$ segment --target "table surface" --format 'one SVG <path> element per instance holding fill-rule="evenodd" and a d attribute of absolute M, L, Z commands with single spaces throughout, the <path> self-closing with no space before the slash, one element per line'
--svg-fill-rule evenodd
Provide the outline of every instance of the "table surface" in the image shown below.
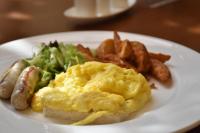
<path fill-rule="evenodd" d="M 127 12 L 115 17 L 102 21 L 81 24 L 81 23 L 71 21 L 69 18 L 64 17 L 63 12 L 68 8 L 72 6 L 73 4 L 71 0 L 58 0 L 60 1 L 52 0 L 0 0 L 0 44 L 13 40 L 25 37 L 36 35 L 49 33 L 69 31 L 88 30 L 114 30 L 127 32 L 144 34 L 158 37 L 166 39 L 177 42 L 190 48 L 200 52 L 200 0 L 179 0 L 175 2 L 156 8 L 150 8 L 144 1 L 140 0 L 137 5 L 132 8 Z M 200 126 L 193 129 L 187 133 L 193 133 L 200 132 Z"/>

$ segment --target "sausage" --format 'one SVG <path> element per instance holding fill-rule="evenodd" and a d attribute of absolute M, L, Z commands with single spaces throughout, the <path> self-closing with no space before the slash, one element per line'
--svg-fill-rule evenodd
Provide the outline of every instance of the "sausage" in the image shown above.
<path fill-rule="evenodd" d="M 10 68 L 3 76 L 0 80 L 0 98 L 6 99 L 10 98 L 11 95 L 15 86 L 17 80 L 22 71 L 27 67 L 28 63 L 25 62 L 27 61 L 21 60 L 18 61 L 11 66 Z"/>
<path fill-rule="evenodd" d="M 29 105 L 34 92 L 38 82 L 39 82 L 40 78 L 40 72 L 39 68 L 38 68 L 34 66 L 29 66 L 31 67 L 27 67 L 21 74 L 18 79 L 12 94 L 11 97 L 11 103 L 16 109 L 21 110 L 25 110 Z"/>

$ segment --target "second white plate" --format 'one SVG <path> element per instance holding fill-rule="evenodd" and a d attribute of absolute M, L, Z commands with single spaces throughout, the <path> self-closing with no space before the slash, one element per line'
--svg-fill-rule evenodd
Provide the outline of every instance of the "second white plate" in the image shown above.
<path fill-rule="evenodd" d="M 90 16 L 82 15 L 76 11 L 76 7 L 74 7 L 74 6 L 68 9 L 64 12 L 64 15 L 69 18 L 70 18 L 70 20 L 88 21 L 92 21 L 99 20 L 107 19 L 107 18 L 115 16 L 124 12 L 128 10 L 133 7 L 136 3 L 136 0 L 128 0 L 127 3 L 127 7 L 123 8 L 119 8 L 113 7 L 111 8 L 110 12 L 109 12 L 106 14 L 102 14 L 98 12 L 95 13 L 97 14 Z"/>

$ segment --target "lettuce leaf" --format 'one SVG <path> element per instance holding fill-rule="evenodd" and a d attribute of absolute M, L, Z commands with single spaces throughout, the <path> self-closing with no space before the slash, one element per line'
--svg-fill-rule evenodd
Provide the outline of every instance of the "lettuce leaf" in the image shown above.
<path fill-rule="evenodd" d="M 55 42 L 51 42 L 47 45 L 43 43 L 43 44 L 40 45 L 40 51 L 36 54 L 34 54 L 33 58 L 25 60 L 31 65 L 33 65 L 39 67 L 41 71 L 41 78 L 39 84 L 38 82 L 37 90 L 45 86 L 47 86 L 51 79 L 52 80 L 55 76 L 55 75 L 65 71 L 71 66 L 84 63 L 86 60 L 82 54 L 77 50 L 76 46 L 75 46 L 71 44 L 58 43 L 56 40 Z"/>

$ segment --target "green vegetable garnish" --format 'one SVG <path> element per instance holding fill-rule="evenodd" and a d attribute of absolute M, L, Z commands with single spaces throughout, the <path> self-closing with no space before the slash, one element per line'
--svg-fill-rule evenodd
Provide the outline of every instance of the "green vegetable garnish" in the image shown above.
<path fill-rule="evenodd" d="M 36 88 L 36 91 L 41 88 L 48 85 L 48 84 L 55 76 L 55 75 L 65 71 L 71 66 L 84 63 L 86 60 L 82 54 L 82 53 L 77 50 L 76 46 L 70 44 L 58 43 L 56 40 L 54 43 L 50 42 L 49 45 L 43 44 L 45 43 L 41 44 L 39 53 L 35 54 L 34 54 L 33 58 L 25 60 L 31 65 L 33 65 L 39 67 L 41 71 L 41 78 Z"/>
<path fill-rule="evenodd" d="M 59 50 L 61 51 L 64 58 L 64 63 L 65 61 L 64 66 L 64 67 L 66 71 L 68 67 L 78 64 L 81 64 L 85 62 L 85 60 L 82 54 L 78 51 L 74 45 L 64 45 L 62 42 L 59 46 Z"/>
<path fill-rule="evenodd" d="M 39 83 L 37 84 L 36 91 L 41 88 L 46 86 L 47 84 L 48 86 L 49 81 L 53 79 L 53 77 L 52 73 L 42 70 L 41 71 L 41 78 Z"/>

